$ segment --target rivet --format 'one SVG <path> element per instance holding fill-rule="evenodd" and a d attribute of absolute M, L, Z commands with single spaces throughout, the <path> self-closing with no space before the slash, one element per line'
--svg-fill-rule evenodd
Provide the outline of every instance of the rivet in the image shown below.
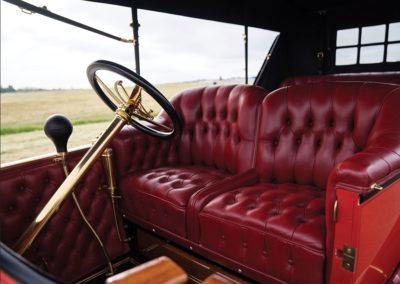
<path fill-rule="evenodd" d="M 157 232 L 156 231 L 153 227 L 152 230 L 153 232 Z"/>
<path fill-rule="evenodd" d="M 188 247 L 190 248 L 188 249 L 193 250 L 193 247 L 191 246 Z"/>
<path fill-rule="evenodd" d="M 237 273 L 242 273 L 242 270 L 240 269 L 236 270 L 239 272 Z"/>
<path fill-rule="evenodd" d="M 126 218 L 126 215 L 124 214 L 121 216 L 124 218 Z"/>

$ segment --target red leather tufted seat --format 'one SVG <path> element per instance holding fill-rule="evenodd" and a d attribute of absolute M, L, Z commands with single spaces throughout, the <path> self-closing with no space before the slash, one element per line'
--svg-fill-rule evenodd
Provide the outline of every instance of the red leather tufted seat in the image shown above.
<path fill-rule="evenodd" d="M 131 128 L 125 128 L 117 139 L 113 142 L 116 149 L 116 155 L 119 159 L 120 188 L 122 196 L 122 209 L 124 214 L 132 220 L 161 227 L 182 237 L 187 237 L 186 218 L 186 208 L 190 197 L 200 189 L 212 191 L 218 183 L 234 174 L 243 172 L 251 167 L 254 162 L 254 146 L 259 103 L 267 93 L 264 89 L 252 86 L 217 86 L 213 87 L 200 88 L 182 93 L 174 98 L 172 103 L 184 121 L 181 135 L 173 140 L 161 142 L 151 138 L 147 141 L 135 141 L 137 132 Z"/>
<path fill-rule="evenodd" d="M 370 82 L 375 82 L 395 84 L 400 84 L 400 72 L 383 72 L 375 73 L 357 73 L 335 74 L 321 75 L 299 76 L 295 76 L 287 78 L 281 82 L 280 87 L 292 86 L 297 85 L 311 83 L 325 82 L 342 81 L 347 81 Z"/>
<path fill-rule="evenodd" d="M 322 82 L 281 88 L 267 95 L 262 89 L 251 86 L 227 86 L 189 90 L 174 98 L 173 104 L 183 118 L 184 126 L 182 134 L 171 141 L 160 142 L 152 138 L 148 138 L 127 127 L 114 142 L 121 183 L 123 213 L 128 213 L 129 219 L 147 228 L 156 228 L 159 233 L 199 253 L 261 282 L 323 283 L 329 270 L 333 249 L 334 224 L 332 218 L 337 186 L 361 193 L 369 192 L 372 182 L 386 180 L 400 172 L 400 86 L 388 84 L 353 82 Z M 192 174 L 202 176 L 198 186 L 193 184 Z M 153 162 L 149 157 L 158 157 Z"/>
<path fill-rule="evenodd" d="M 207 204 L 199 214 L 201 233 L 199 244 L 226 257 L 237 261 L 247 268 L 258 270 L 275 278 L 291 283 L 322 283 L 324 275 L 325 245 L 325 192 L 317 187 L 287 183 L 283 184 L 262 183 L 252 186 L 244 187 L 222 194 Z"/>

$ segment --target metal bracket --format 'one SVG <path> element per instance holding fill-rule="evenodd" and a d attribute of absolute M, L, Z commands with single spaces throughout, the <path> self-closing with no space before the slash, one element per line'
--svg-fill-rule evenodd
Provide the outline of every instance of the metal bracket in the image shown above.
<path fill-rule="evenodd" d="M 383 189 L 384 188 L 376 183 L 375 183 L 371 185 L 370 188 L 372 190 L 379 190 L 379 191 Z"/>
<path fill-rule="evenodd" d="M 353 274 L 355 270 L 355 266 L 357 249 L 351 246 L 344 244 L 343 254 L 342 267 L 343 268 L 346 270 L 352 272 Z"/>

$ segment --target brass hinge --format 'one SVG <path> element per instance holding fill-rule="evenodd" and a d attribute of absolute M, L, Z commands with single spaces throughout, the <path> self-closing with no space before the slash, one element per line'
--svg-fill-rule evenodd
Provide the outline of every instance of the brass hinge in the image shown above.
<path fill-rule="evenodd" d="M 343 254 L 342 267 L 344 269 L 354 273 L 355 269 L 355 266 L 357 249 L 348 245 L 344 244 Z"/>
<path fill-rule="evenodd" d="M 383 189 L 383 187 L 378 185 L 379 184 L 375 183 L 371 185 L 370 188 L 372 190 L 379 190 L 379 191 Z"/>

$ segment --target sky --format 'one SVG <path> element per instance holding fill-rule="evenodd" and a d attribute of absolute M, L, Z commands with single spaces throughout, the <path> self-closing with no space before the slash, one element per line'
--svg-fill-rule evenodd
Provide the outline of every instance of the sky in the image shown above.
<path fill-rule="evenodd" d="M 133 45 L 116 41 L 48 18 L 37 14 L 29 15 L 21 12 L 19 8 L 1 0 L 1 86 L 11 85 L 15 88 L 33 87 L 50 89 L 55 88 L 90 88 L 86 75 L 86 67 L 92 62 L 99 59 L 114 61 L 131 69 L 135 67 Z M 138 10 L 139 28 L 141 75 L 154 84 L 209 79 L 244 77 L 244 59 L 243 26 L 215 22 L 143 10 Z M 129 26 L 131 19 L 131 12 L 129 8 L 76 0 L 28 0 L 27 2 L 41 7 L 46 6 L 50 11 L 123 38 L 132 38 L 132 30 Z M 249 27 L 249 76 L 256 76 L 274 40 L 278 33 Z"/>

